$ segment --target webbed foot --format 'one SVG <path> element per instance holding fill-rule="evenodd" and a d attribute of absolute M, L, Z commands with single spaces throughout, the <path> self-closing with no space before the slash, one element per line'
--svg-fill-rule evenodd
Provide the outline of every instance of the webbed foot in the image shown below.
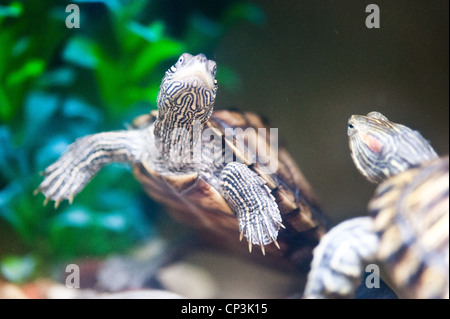
<path fill-rule="evenodd" d="M 245 165 L 237 162 L 231 162 L 223 169 L 221 177 L 222 181 L 222 194 L 236 214 L 239 221 L 240 239 L 241 241 L 245 235 L 248 241 L 249 252 L 252 252 L 252 245 L 260 245 L 262 253 L 265 254 L 265 250 L 264 246 L 273 242 L 279 249 L 278 241 L 276 241 L 280 227 L 284 228 L 278 206 L 274 198 L 271 194 L 263 179 Z"/>

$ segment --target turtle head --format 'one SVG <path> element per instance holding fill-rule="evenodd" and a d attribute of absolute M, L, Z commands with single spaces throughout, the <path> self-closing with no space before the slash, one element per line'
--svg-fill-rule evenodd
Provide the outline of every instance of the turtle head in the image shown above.
<path fill-rule="evenodd" d="M 175 127 L 192 125 L 195 120 L 199 121 L 203 124 L 207 121 L 212 112 L 217 90 L 216 69 L 216 63 L 212 60 L 208 60 L 205 55 L 201 54 L 194 56 L 185 52 L 179 58 L 175 64 L 166 72 L 161 84 L 157 102 L 159 111 L 159 120 L 162 121 L 170 118 L 171 124 Z"/>
<path fill-rule="evenodd" d="M 217 90 L 216 69 L 216 63 L 212 60 L 208 60 L 204 54 L 192 55 L 184 52 L 179 58 L 175 64 L 166 72 L 161 84 L 157 100 L 158 110 L 158 119 L 155 125 L 154 131 L 162 147 L 162 154 L 167 157 L 174 148 L 174 146 L 181 147 L 188 149 L 193 137 L 193 131 L 202 126 L 209 118 L 212 112 Z M 179 155 L 180 158 L 185 155 Z"/>
<path fill-rule="evenodd" d="M 370 112 L 366 116 L 360 115 L 352 115 L 348 121 L 348 130 L 349 144 L 352 158 L 359 172 L 371 182 L 375 183 L 379 183 L 388 178 L 410 168 L 437 157 L 437 155 L 427 140 L 424 139 L 420 133 L 405 126 L 388 120 L 385 116 L 378 112 Z"/>

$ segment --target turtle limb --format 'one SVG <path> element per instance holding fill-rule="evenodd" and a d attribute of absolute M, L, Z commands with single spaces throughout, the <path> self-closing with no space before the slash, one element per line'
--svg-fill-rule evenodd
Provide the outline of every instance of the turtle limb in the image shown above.
<path fill-rule="evenodd" d="M 314 251 L 314 255 L 303 298 L 350 298 L 354 296 L 356 289 L 360 283 L 367 263 L 372 262 L 375 258 L 379 242 L 377 235 L 372 229 L 373 225 L 373 220 L 369 217 L 359 217 L 343 222 L 332 229 L 322 237 L 321 241 Z"/>
<path fill-rule="evenodd" d="M 270 190 L 265 183 L 263 179 L 245 165 L 237 162 L 230 162 L 223 170 L 221 176 L 221 193 L 229 205 L 236 213 L 238 219 L 241 241 L 244 235 L 248 242 L 250 253 L 253 244 L 260 245 L 263 254 L 265 254 L 264 246 L 273 242 L 278 247 L 277 239 L 279 228 L 283 227 L 280 213 L 274 197 L 271 195 Z"/>
<path fill-rule="evenodd" d="M 66 153 L 60 157 L 57 161 L 48 167 L 43 173 L 44 179 L 34 194 L 37 194 L 40 190 L 46 197 L 44 204 L 51 200 L 55 201 L 56 208 L 62 200 L 68 199 L 71 204 L 75 195 L 79 193 L 98 172 L 101 168 L 110 163 L 116 162 L 121 163 L 132 163 L 139 159 L 143 149 L 145 149 L 145 135 L 142 131 L 136 130 L 128 130 L 102 133 L 90 135 L 80 138 L 70 145 Z"/>

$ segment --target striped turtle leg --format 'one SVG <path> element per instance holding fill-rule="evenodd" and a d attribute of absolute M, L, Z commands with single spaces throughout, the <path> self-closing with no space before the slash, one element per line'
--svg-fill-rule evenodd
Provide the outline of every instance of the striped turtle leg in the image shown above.
<path fill-rule="evenodd" d="M 366 263 L 373 262 L 378 248 L 379 242 L 377 235 L 373 230 L 373 221 L 371 217 L 358 217 L 341 223 L 325 234 L 321 241 L 314 251 L 314 255 L 303 298 L 352 298 L 357 288 L 361 281 Z"/>
<path fill-rule="evenodd" d="M 221 191 L 222 195 L 230 206 L 236 213 L 238 219 L 240 232 L 240 240 L 245 235 L 248 241 L 250 253 L 252 244 L 260 245 L 263 253 L 265 253 L 264 246 L 272 242 L 278 246 L 277 239 L 279 227 L 283 227 L 280 213 L 275 199 L 271 194 L 263 179 L 245 165 L 237 162 L 230 162 L 223 170 L 221 176 Z"/>
<path fill-rule="evenodd" d="M 70 145 L 66 153 L 44 171 L 45 178 L 36 191 L 35 194 L 40 191 L 46 196 L 45 205 L 50 200 L 54 200 L 56 208 L 62 200 L 67 199 L 72 202 L 75 195 L 80 192 L 101 168 L 108 164 L 113 162 L 126 163 L 131 163 L 139 159 L 146 146 L 146 134 L 139 130 L 130 130 L 128 131 L 119 131 L 102 133 L 90 135 L 80 138 Z"/>

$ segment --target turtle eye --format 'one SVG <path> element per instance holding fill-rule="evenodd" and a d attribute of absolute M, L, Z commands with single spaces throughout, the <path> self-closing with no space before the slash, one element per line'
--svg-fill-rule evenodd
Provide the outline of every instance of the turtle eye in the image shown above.
<path fill-rule="evenodd" d="M 352 123 L 348 123 L 347 135 L 349 136 L 349 137 L 353 135 L 354 131 L 354 125 Z"/>
<path fill-rule="evenodd" d="M 186 60 L 190 55 L 186 53 L 183 53 L 179 58 L 177 62 L 177 65 L 180 66 L 184 64 Z"/>

